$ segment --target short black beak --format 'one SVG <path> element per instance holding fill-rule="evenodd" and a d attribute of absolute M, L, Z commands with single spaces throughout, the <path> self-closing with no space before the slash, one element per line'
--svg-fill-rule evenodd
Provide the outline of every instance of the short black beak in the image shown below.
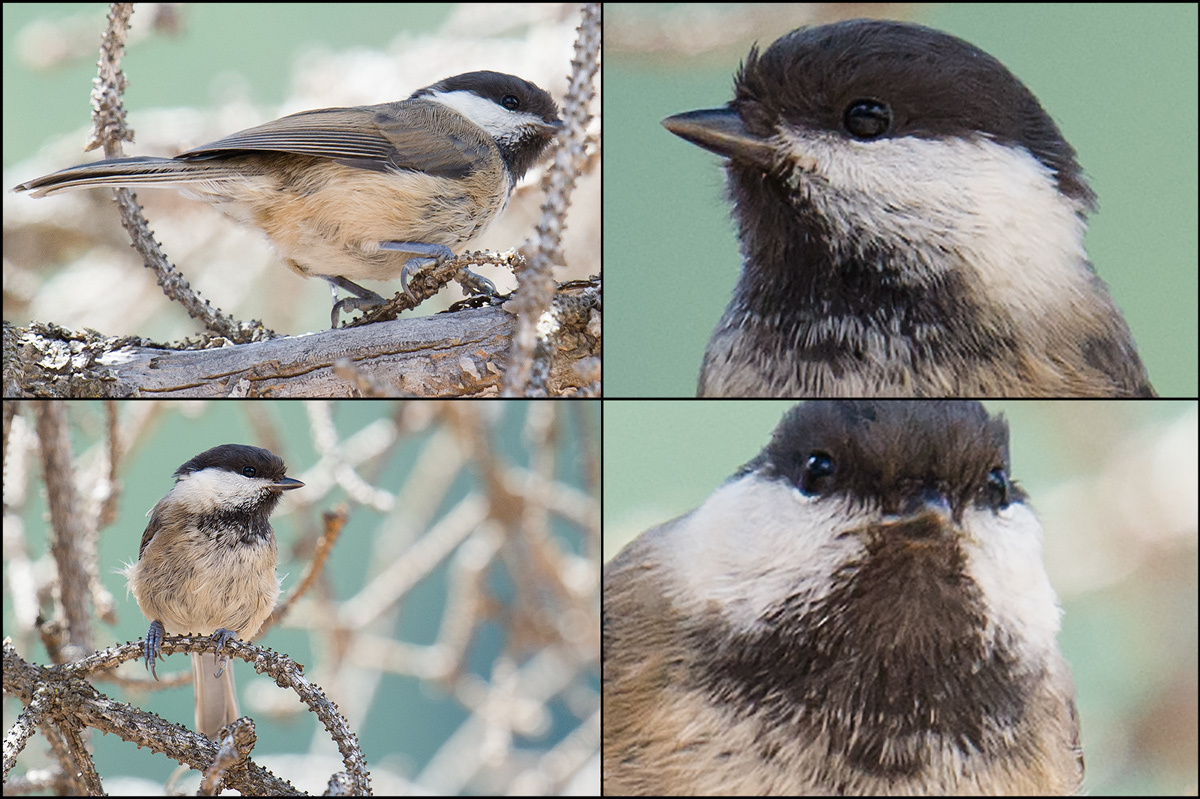
<path fill-rule="evenodd" d="M 747 131 L 741 118 L 733 109 L 726 107 L 686 112 L 668 117 L 661 122 L 669 131 L 692 143 L 724 157 L 751 163 L 764 171 L 772 171 L 776 153 L 767 141 Z"/>

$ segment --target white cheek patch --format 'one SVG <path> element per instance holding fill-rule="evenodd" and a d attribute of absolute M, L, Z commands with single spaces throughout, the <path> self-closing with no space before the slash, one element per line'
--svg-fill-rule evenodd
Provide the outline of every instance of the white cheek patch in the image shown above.
<path fill-rule="evenodd" d="M 838 532 L 863 528 L 878 519 L 864 511 L 855 511 L 843 500 L 807 497 L 783 480 L 768 480 L 754 474 L 721 485 L 699 508 L 668 529 L 656 547 L 671 581 L 662 588 L 687 614 L 718 613 L 737 629 L 752 631 L 760 625 L 762 618 L 788 598 L 800 598 L 805 605 L 823 600 L 833 587 L 832 577 L 841 567 L 867 556 L 862 537 Z M 1028 506 L 1015 504 L 998 513 L 970 507 L 964 512 L 962 542 L 968 575 L 979 588 L 986 606 L 989 625 L 984 635 L 994 642 L 1001 632 L 1039 655 L 1055 652 L 1061 612 L 1042 562 L 1040 524 Z"/>
<path fill-rule="evenodd" d="M 837 531 L 857 527 L 862 523 L 849 517 L 842 501 L 807 497 L 783 480 L 767 480 L 753 474 L 725 483 L 705 503 L 669 531 L 670 540 L 658 549 L 678 587 L 664 587 L 676 602 L 698 605 L 689 609 L 702 612 L 720 611 L 736 628 L 753 629 L 762 615 L 788 597 L 799 596 L 812 603 L 824 597 L 832 587 L 830 577 L 838 567 L 862 554 L 862 547 L 857 537 L 836 538 Z"/>
<path fill-rule="evenodd" d="M 1037 309 L 1078 291 L 1091 292 L 1083 243 L 1085 206 L 1059 192 L 1052 172 L 1023 148 L 1006 146 L 981 136 L 971 139 L 927 139 L 908 137 L 860 142 L 829 134 L 786 129 L 777 138 L 796 165 L 788 185 L 810 200 L 840 242 L 851 241 L 857 247 L 901 247 L 910 257 L 910 268 L 931 279 L 946 261 L 962 268 L 969 263 L 1000 305 Z"/>
<path fill-rule="evenodd" d="M 447 92 L 435 92 L 429 95 L 430 99 L 443 104 L 456 111 L 483 129 L 493 138 L 503 142 L 517 141 L 526 126 L 542 122 L 541 118 L 525 112 L 516 112 L 510 111 L 492 100 L 486 99 L 473 92 L 462 90 Z"/>
<path fill-rule="evenodd" d="M 1056 651 L 1055 639 L 1059 630 L 1061 611 L 1043 564 L 1041 545 L 1042 530 L 1037 518 L 1026 505 L 1017 503 L 997 513 L 973 508 L 964 513 L 963 524 L 969 533 L 964 542 L 968 574 L 974 578 L 988 606 L 987 617 L 997 628 L 1027 644 L 1033 653 L 1044 654 Z M 988 630 L 993 637 L 997 630 Z"/>
<path fill-rule="evenodd" d="M 257 501 L 269 484 L 267 480 L 247 477 L 224 469 L 207 468 L 184 476 L 170 492 L 193 513 L 202 513 L 221 508 L 239 508 Z"/>

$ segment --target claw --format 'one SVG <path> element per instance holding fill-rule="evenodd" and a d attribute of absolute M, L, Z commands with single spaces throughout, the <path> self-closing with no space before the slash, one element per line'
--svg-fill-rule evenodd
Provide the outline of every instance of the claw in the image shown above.
<path fill-rule="evenodd" d="M 229 641 L 238 639 L 237 633 L 225 628 L 218 628 L 213 635 L 215 645 L 215 654 L 217 655 L 219 667 L 214 677 L 219 678 L 223 672 L 229 657 L 220 656 L 221 651 Z"/>
<path fill-rule="evenodd" d="M 424 268 L 437 265 L 439 259 L 424 257 L 419 258 L 412 258 L 407 261 L 401 271 L 400 278 L 402 289 L 407 296 L 415 302 L 417 299 L 408 285 L 409 275 L 414 274 Z"/>
<path fill-rule="evenodd" d="M 340 276 L 323 276 L 331 285 L 334 299 L 334 303 L 331 313 L 331 329 L 337 329 L 340 311 L 344 309 L 350 312 L 354 310 L 367 310 L 384 304 L 385 300 L 376 293 Z M 356 296 L 337 300 L 337 288 L 342 288 Z"/>
<path fill-rule="evenodd" d="M 386 302 L 381 298 L 376 298 L 346 297 L 336 302 L 331 311 L 331 329 L 336 329 L 338 326 L 339 316 L 340 312 L 344 310 L 348 313 L 358 310 L 365 311 L 373 310 Z"/>
<path fill-rule="evenodd" d="M 495 296 L 498 292 L 492 281 L 464 267 L 455 277 L 466 294 L 475 295 Z"/>
<path fill-rule="evenodd" d="M 400 273 L 401 284 L 405 294 L 415 302 L 416 298 L 408 285 L 409 277 L 424 267 L 435 265 L 442 261 L 453 257 L 453 252 L 447 247 L 443 245 L 416 242 L 388 241 L 379 243 L 380 248 L 386 250 L 407 253 L 414 256 L 406 261 Z"/>
<path fill-rule="evenodd" d="M 412 255 L 407 259 L 399 274 L 403 291 L 415 305 L 418 301 L 409 285 L 409 278 L 424 268 L 436 265 L 442 261 L 453 257 L 453 252 L 445 245 L 398 241 L 379 242 L 380 249 Z M 376 293 L 364 288 L 341 276 L 320 275 L 333 285 L 334 303 L 331 313 L 331 328 L 337 329 L 340 311 L 369 310 L 384 304 L 385 300 Z M 473 276 L 485 286 L 481 291 L 494 294 L 495 290 L 489 281 Z M 342 288 L 356 296 L 337 300 L 337 288 Z"/>
<path fill-rule="evenodd" d="M 144 646 L 144 654 L 146 662 L 146 667 L 157 682 L 156 665 L 157 659 L 161 658 L 165 659 L 161 652 L 161 646 L 165 633 L 164 627 L 161 621 L 153 620 L 147 634 Z"/>

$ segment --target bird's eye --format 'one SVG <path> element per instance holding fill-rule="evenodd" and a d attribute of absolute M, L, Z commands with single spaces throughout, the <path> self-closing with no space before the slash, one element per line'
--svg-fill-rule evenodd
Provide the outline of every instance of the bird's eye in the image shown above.
<path fill-rule="evenodd" d="M 505 108 L 511 111 L 515 111 L 519 108 L 520 104 L 519 98 L 514 95 L 505 95 L 501 101 L 501 105 Z"/>
<path fill-rule="evenodd" d="M 988 501 L 994 508 L 1005 509 L 1010 503 L 1011 485 L 1006 471 L 1002 468 L 995 468 L 988 474 L 987 483 Z"/>
<path fill-rule="evenodd" d="M 246 466 L 240 471 L 243 475 L 249 478 L 252 478 L 256 476 L 256 471 L 255 467 L 251 466 Z"/>
<path fill-rule="evenodd" d="M 850 103 L 844 114 L 843 123 L 846 131 L 855 138 L 862 140 L 871 140 L 881 137 L 890 130 L 892 123 L 892 113 L 890 107 L 877 101 L 861 99 Z"/>
<path fill-rule="evenodd" d="M 810 496 L 817 495 L 828 489 L 832 478 L 836 470 L 833 458 L 828 453 L 818 451 L 810 454 L 805 461 L 799 487 L 802 492 Z"/>

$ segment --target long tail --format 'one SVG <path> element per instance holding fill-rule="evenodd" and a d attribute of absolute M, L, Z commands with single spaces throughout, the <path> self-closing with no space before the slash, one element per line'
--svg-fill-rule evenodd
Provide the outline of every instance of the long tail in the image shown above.
<path fill-rule="evenodd" d="M 13 191 L 32 191 L 31 196 L 37 198 L 63 191 L 89 187 L 107 186 L 114 187 L 153 184 L 167 185 L 218 181 L 237 178 L 240 173 L 221 164 L 208 160 L 187 161 L 160 157 L 130 157 L 103 160 L 89 164 L 71 167 L 18 185 Z"/>

